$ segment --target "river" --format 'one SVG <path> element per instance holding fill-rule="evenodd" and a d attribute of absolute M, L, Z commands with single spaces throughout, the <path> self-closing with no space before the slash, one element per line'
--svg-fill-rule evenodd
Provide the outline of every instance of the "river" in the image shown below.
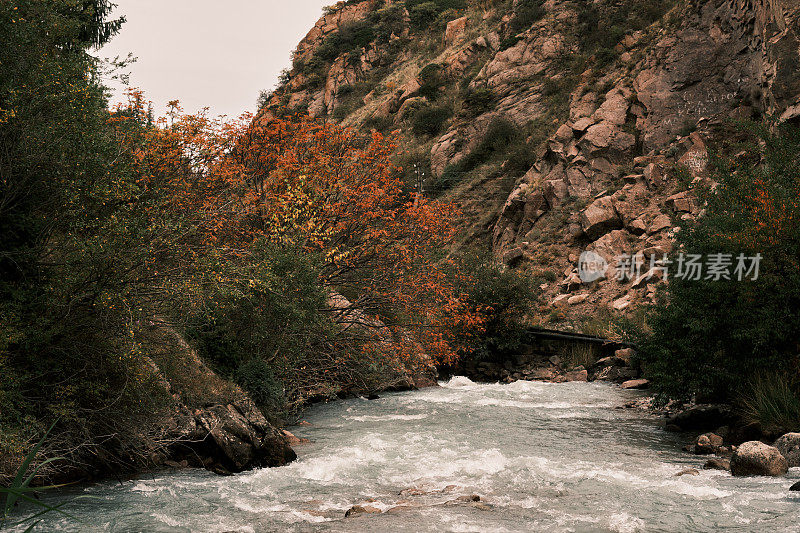
<path fill-rule="evenodd" d="M 614 409 L 638 394 L 600 383 L 549 384 L 523 381 L 505 385 L 477 384 L 458 376 L 436 388 L 386 395 L 377 400 L 354 399 L 316 406 L 307 413 L 308 425 L 291 430 L 313 442 L 296 448 L 298 460 L 290 465 L 224 477 L 197 470 L 157 473 L 131 482 L 93 485 L 78 491 L 93 497 L 70 504 L 69 510 L 83 522 L 51 517 L 44 525 L 47 531 L 188 532 L 334 531 L 339 532 L 449 531 L 456 532 L 582 532 L 799 531 L 800 496 L 787 490 L 800 475 L 800 469 L 791 470 L 788 478 L 734 478 L 725 472 L 700 470 L 700 475 L 674 476 L 685 468 L 699 468 L 705 459 L 680 453 L 681 438 L 661 431 L 656 420 L 643 411 Z M 345 511 L 357 503 L 383 512 L 344 518 Z M 481 502 L 457 501 L 473 494 L 480 495 Z"/>

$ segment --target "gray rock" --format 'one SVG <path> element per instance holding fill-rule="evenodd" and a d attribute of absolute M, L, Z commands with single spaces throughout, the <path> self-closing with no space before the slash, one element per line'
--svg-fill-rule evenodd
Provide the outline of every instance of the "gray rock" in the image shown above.
<path fill-rule="evenodd" d="M 734 476 L 780 476 L 785 474 L 788 470 L 788 462 L 778 449 L 758 441 L 751 441 L 741 444 L 731 458 L 731 471 Z"/>
<path fill-rule="evenodd" d="M 774 445 L 786 459 L 790 468 L 796 467 L 800 467 L 800 433 L 787 433 L 775 441 Z"/>

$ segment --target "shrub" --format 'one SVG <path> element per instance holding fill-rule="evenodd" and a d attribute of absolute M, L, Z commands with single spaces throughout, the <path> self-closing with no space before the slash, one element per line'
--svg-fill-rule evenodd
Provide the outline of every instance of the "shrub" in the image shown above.
<path fill-rule="evenodd" d="M 344 24 L 335 32 L 326 37 L 321 45 L 315 51 L 314 56 L 326 62 L 331 62 L 341 55 L 365 47 L 373 41 L 376 37 L 376 32 L 372 25 L 367 21 L 359 21 L 346 24 Z"/>
<path fill-rule="evenodd" d="M 441 10 L 435 2 L 425 2 L 412 7 L 409 11 L 411 21 L 410 21 L 412 28 L 418 30 L 427 28 Z"/>
<path fill-rule="evenodd" d="M 479 311 L 483 317 L 485 330 L 483 335 L 472 344 L 470 356 L 479 359 L 485 359 L 501 354 L 510 354 L 518 351 L 523 343 L 523 338 L 528 326 L 527 315 L 538 300 L 539 292 L 536 281 L 521 273 L 498 264 L 490 254 L 471 252 L 457 260 L 458 268 L 470 274 L 470 280 L 464 288 L 470 306 Z"/>
<path fill-rule="evenodd" d="M 741 404 L 744 414 L 750 421 L 760 423 L 763 428 L 777 429 L 784 432 L 800 431 L 800 390 L 795 382 L 791 381 L 786 374 L 763 373 L 758 375 L 752 380 L 744 391 L 741 400 Z"/>
<path fill-rule="evenodd" d="M 442 66 L 437 64 L 432 63 L 425 66 L 419 73 L 417 77 L 421 85 L 419 92 L 420 96 L 423 96 L 433 101 L 439 96 L 439 89 L 445 81 Z"/>
<path fill-rule="evenodd" d="M 767 368 L 796 377 L 798 369 L 796 332 L 800 330 L 800 273 L 797 269 L 797 258 L 800 254 L 800 227 L 794 222 L 800 218 L 800 162 L 800 128 L 785 125 L 774 135 L 753 127 L 739 129 L 753 133 L 745 156 L 717 156 L 712 177 L 721 184 L 702 196 L 707 202 L 706 215 L 692 224 L 683 224 L 675 246 L 687 254 L 732 254 L 731 279 L 695 281 L 673 277 L 647 322 L 651 332 L 640 341 L 643 362 L 663 395 L 674 397 L 701 396 L 705 398 L 729 399 L 736 396 L 742 385 Z M 750 276 L 739 282 L 733 272 L 739 253 L 751 258 L 761 253 L 760 272 L 756 281 Z M 731 152 L 739 151 L 742 147 L 734 145 Z"/>
<path fill-rule="evenodd" d="M 462 171 L 469 171 L 499 155 L 505 153 L 510 145 L 519 138 L 520 132 L 517 126 L 509 120 L 501 117 L 497 117 L 489 125 L 486 132 L 482 138 L 480 143 L 463 159 L 460 165 Z"/>
<path fill-rule="evenodd" d="M 509 24 L 509 31 L 511 35 L 515 35 L 524 31 L 531 27 L 534 23 L 542 18 L 547 13 L 542 4 L 542 0 L 518 0 L 515 8 L 514 15 Z"/>
<path fill-rule="evenodd" d="M 434 106 L 422 108 L 414 114 L 412 130 L 416 135 L 436 135 L 441 131 L 444 124 L 452 115 L 452 109 L 447 106 Z"/>
<path fill-rule="evenodd" d="M 475 89 L 468 89 L 464 98 L 464 105 L 473 113 L 477 115 L 481 114 L 487 111 L 491 108 L 491 104 L 494 102 L 495 96 L 492 90 L 487 88 L 479 88 Z"/>

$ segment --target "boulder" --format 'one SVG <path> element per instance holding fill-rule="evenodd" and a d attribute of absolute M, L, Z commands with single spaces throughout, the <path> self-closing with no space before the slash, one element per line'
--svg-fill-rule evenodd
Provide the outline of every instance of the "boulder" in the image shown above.
<path fill-rule="evenodd" d="M 596 361 L 596 363 L 592 366 L 599 367 L 606 367 L 627 366 L 628 362 L 624 359 L 620 358 L 616 356 L 611 356 L 602 358 Z"/>
<path fill-rule="evenodd" d="M 615 357 L 625 361 L 625 363 L 629 365 L 634 354 L 633 348 L 623 348 L 615 351 L 614 356 Z"/>
<path fill-rule="evenodd" d="M 775 441 L 774 445 L 786 459 L 790 468 L 796 467 L 800 467 L 800 433 L 787 433 Z"/>
<path fill-rule="evenodd" d="M 588 372 L 580 366 L 579 368 L 564 374 L 565 381 L 574 382 L 584 382 L 588 381 Z"/>
<path fill-rule="evenodd" d="M 668 228 L 672 226 L 671 220 L 668 215 L 661 214 L 655 217 L 647 231 L 647 233 L 651 235 L 661 231 Z"/>
<path fill-rule="evenodd" d="M 628 390 L 640 390 L 649 388 L 650 382 L 646 379 L 635 379 L 626 381 L 621 384 L 621 388 Z"/>
<path fill-rule="evenodd" d="M 730 460 L 721 458 L 711 458 L 704 464 L 703 469 L 712 470 L 717 470 L 730 471 Z"/>
<path fill-rule="evenodd" d="M 666 421 L 667 426 L 671 426 L 679 431 L 703 431 L 714 430 L 722 426 L 730 424 L 739 419 L 731 407 L 723 405 L 697 405 L 681 411 L 669 417 Z"/>
<path fill-rule="evenodd" d="M 778 449 L 758 441 L 751 441 L 741 444 L 731 458 L 731 473 L 735 476 L 780 476 L 786 474 L 788 470 L 788 462 Z"/>
<path fill-rule="evenodd" d="M 585 233 L 593 240 L 598 238 L 612 230 L 622 228 L 622 222 L 615 209 L 613 201 L 610 197 L 603 197 L 595 201 L 589 206 L 584 211 L 581 215 L 581 224 Z"/>
<path fill-rule="evenodd" d="M 800 491 L 800 481 L 798 482 L 797 482 L 790 487 L 790 491 Z"/>
<path fill-rule="evenodd" d="M 363 514 L 379 514 L 382 512 L 378 508 L 370 506 L 354 505 L 345 513 L 345 517 L 357 516 Z"/>
<path fill-rule="evenodd" d="M 694 202 L 689 192 L 683 192 L 671 196 L 667 198 L 666 203 L 667 206 L 675 211 L 688 213 L 693 211 L 694 207 Z"/>
<path fill-rule="evenodd" d="M 198 437 L 202 435 L 201 441 L 189 445 L 202 457 L 210 458 L 209 464 L 219 465 L 231 472 L 241 472 L 252 468 L 283 465 L 294 460 L 297 456 L 287 443 L 284 435 L 269 424 L 250 398 L 241 398 L 237 402 L 226 405 L 216 405 L 203 409 L 195 415 Z"/>
<path fill-rule="evenodd" d="M 467 26 L 468 18 L 469 17 L 465 16 L 448 22 L 445 34 L 445 41 L 447 45 L 451 45 L 460 38 L 465 32 Z"/>
<path fill-rule="evenodd" d="M 706 433 L 699 436 L 696 441 L 694 449 L 694 453 L 700 455 L 705 455 L 714 454 L 718 452 L 723 443 L 723 438 L 720 436 L 713 433 Z"/>

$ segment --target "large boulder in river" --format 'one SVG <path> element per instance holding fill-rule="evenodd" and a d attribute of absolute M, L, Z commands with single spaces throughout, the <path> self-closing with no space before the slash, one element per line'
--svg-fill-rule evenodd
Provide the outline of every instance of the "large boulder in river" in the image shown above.
<path fill-rule="evenodd" d="M 778 449 L 758 441 L 751 441 L 741 444 L 731 458 L 731 473 L 735 476 L 778 476 L 786 474 L 788 470 L 788 462 Z"/>
<path fill-rule="evenodd" d="M 787 433 L 775 441 L 774 445 L 786 459 L 790 468 L 796 467 L 800 467 L 800 433 Z"/>

